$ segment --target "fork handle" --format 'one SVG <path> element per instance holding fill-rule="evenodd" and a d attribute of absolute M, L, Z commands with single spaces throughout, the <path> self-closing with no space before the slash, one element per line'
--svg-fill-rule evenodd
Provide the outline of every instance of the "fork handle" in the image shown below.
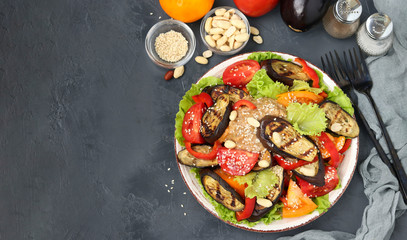
<path fill-rule="evenodd" d="M 405 172 L 401 170 L 392 164 L 386 154 L 378 140 L 376 138 L 375 134 L 371 128 L 370 127 L 366 119 L 361 111 L 357 105 L 353 105 L 354 109 L 356 110 L 356 114 L 362 122 L 366 129 L 370 138 L 372 141 L 377 151 L 379 156 L 382 160 L 388 167 L 393 175 L 396 176 L 397 179 L 399 183 L 399 188 L 403 199 L 406 204 L 407 204 L 407 186 L 403 180 L 402 174 L 404 173 L 404 177 L 405 176 Z"/>
<path fill-rule="evenodd" d="M 407 176 L 401 163 L 401 161 L 398 156 L 397 152 L 395 149 L 384 123 L 378 110 L 374 100 L 369 92 L 367 92 L 366 95 L 371 104 L 372 105 L 377 117 L 380 126 L 387 144 L 389 150 L 393 161 L 394 166 L 395 164 L 396 175 L 398 172 L 399 178 L 399 180 L 403 183 L 400 183 L 407 187 Z"/>

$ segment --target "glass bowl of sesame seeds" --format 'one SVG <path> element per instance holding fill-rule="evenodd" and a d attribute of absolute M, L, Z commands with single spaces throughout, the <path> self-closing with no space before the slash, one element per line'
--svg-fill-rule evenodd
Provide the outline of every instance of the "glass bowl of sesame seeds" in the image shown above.
<path fill-rule="evenodd" d="M 145 43 L 145 47 L 148 55 L 153 62 L 162 67 L 169 69 L 173 69 L 186 64 L 192 58 L 196 45 L 196 40 L 193 31 L 184 23 L 178 20 L 168 19 L 169 20 L 164 20 L 157 23 L 150 29 L 146 36 Z"/>

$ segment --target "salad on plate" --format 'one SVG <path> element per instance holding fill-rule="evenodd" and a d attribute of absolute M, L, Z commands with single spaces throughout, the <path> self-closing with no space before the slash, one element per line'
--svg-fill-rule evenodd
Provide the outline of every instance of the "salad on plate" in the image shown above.
<path fill-rule="evenodd" d="M 359 127 L 353 116 L 353 107 L 348 97 L 336 86 L 328 86 L 321 71 L 311 66 L 301 58 L 272 52 L 254 52 L 227 62 L 227 66 L 222 66 L 220 76 L 207 76 L 201 79 L 188 90 L 179 104 L 179 111 L 176 116 L 176 128 L 175 133 L 177 158 L 183 178 L 194 195 L 203 206 L 224 221 L 236 226 L 251 229 L 258 225 L 267 226 L 279 221 L 290 224 L 290 219 L 299 219 L 305 223 L 311 215 L 319 215 L 326 211 L 332 204 L 329 196 L 332 191 L 343 189 L 333 200 L 337 200 L 344 190 L 340 176 L 345 175 L 347 185 L 357 163 L 354 155 L 351 160 L 346 159 L 346 166 L 341 166 L 349 148 L 358 137 Z M 285 228 L 279 227 L 262 229 L 280 230 Z"/>

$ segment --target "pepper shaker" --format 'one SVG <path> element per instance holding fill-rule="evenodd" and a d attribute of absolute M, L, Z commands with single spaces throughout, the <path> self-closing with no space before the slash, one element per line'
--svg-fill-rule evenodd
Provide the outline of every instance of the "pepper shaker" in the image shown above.
<path fill-rule="evenodd" d="M 328 34 L 335 38 L 342 39 L 348 38 L 354 34 L 358 29 L 360 22 L 360 18 L 362 11 L 362 6 L 359 0 L 338 0 L 335 4 L 331 5 L 323 18 L 323 24 L 324 28 Z"/>
<path fill-rule="evenodd" d="M 371 56 L 378 56 L 385 55 L 388 51 L 392 45 L 393 39 L 393 24 L 390 18 L 386 14 L 380 13 L 375 13 L 368 18 L 365 23 L 361 25 L 357 33 L 357 43 L 362 51 Z"/>

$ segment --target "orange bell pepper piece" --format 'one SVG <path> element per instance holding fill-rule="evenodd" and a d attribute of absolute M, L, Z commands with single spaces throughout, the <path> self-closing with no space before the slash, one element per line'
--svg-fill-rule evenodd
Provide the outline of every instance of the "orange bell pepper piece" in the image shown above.
<path fill-rule="evenodd" d="M 324 97 L 323 97 L 312 92 L 304 91 L 291 91 L 293 92 L 288 92 L 277 95 L 278 99 L 276 101 L 286 107 L 291 103 L 297 102 L 298 103 L 304 103 L 308 104 L 311 103 L 318 104 L 324 100 Z"/>
<path fill-rule="evenodd" d="M 247 184 L 240 184 L 240 183 L 236 181 L 235 176 L 229 174 L 225 172 L 220 168 L 218 168 L 213 171 L 220 176 L 224 181 L 228 183 L 230 187 L 231 187 L 243 198 L 245 198 L 245 190 L 247 186 Z"/>
<path fill-rule="evenodd" d="M 284 205 L 282 213 L 283 218 L 287 218 L 298 217 L 308 214 L 315 210 L 317 206 L 311 199 L 304 194 L 295 182 L 291 179 L 288 187 L 286 199 L 283 198 L 282 201 Z"/>

